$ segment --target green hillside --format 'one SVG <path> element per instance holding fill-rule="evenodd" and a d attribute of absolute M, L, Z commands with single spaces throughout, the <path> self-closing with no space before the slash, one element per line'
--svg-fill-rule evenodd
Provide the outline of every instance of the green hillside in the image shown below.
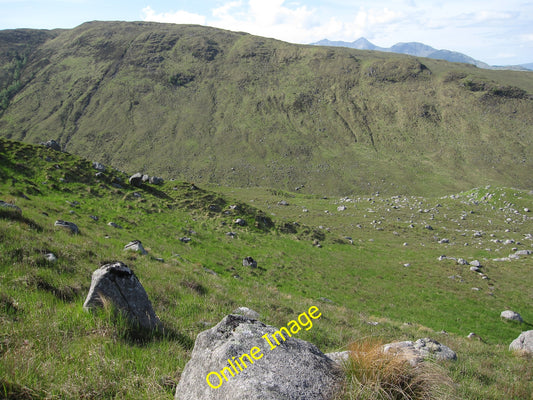
<path fill-rule="evenodd" d="M 263 322 L 279 327 L 314 304 L 324 315 L 298 337 L 312 342 L 325 352 L 346 349 L 351 342 L 371 338 L 392 341 L 431 337 L 457 351 L 458 360 L 442 366 L 454 383 L 445 399 L 529 399 L 533 394 L 531 357 L 518 357 L 507 350 L 510 342 L 533 324 L 531 255 L 505 259 L 516 251 L 531 249 L 533 225 L 527 209 L 533 209 L 533 196 L 528 192 L 500 187 L 485 187 L 439 197 L 386 196 L 330 198 L 272 189 L 220 188 L 211 191 L 200 185 L 179 181 L 131 186 L 127 175 L 107 165 L 105 172 L 97 173 L 90 161 L 43 147 L 0 138 L 0 352 L 0 399 L 172 399 L 176 383 L 190 355 L 196 336 L 242 305 L 258 311 Z M 93 271 L 103 264 L 120 260 L 135 270 L 166 330 L 162 332 L 140 336 L 107 308 L 95 315 L 82 310 Z M 502 321 L 499 313 L 507 308 L 520 312 L 525 322 L 521 324 Z M 140 240 L 149 254 L 126 252 L 123 247 L 132 240 Z M 76 223 L 81 233 L 74 235 L 53 224 L 57 219 Z M 471 271 L 460 259 L 481 262 L 481 273 Z M 258 268 L 243 267 L 244 257 L 254 257 Z M 471 331 L 483 339 L 479 341 L 465 338 Z M 244 226 L 234 223 L 238 217 L 247 222 Z M 52 252 L 55 262 L 46 258 Z"/>
<path fill-rule="evenodd" d="M 37 144 L 55 138 L 67 151 L 124 169 L 203 183 L 245 187 L 269 187 L 318 194 L 386 193 L 391 194 L 443 194 L 491 184 L 527 189 L 532 187 L 533 149 L 533 73 L 525 72 L 481 70 L 469 65 L 369 51 L 298 45 L 208 27 L 125 22 L 90 22 L 70 30 L 44 31 L 0 31 L 0 136 Z"/>

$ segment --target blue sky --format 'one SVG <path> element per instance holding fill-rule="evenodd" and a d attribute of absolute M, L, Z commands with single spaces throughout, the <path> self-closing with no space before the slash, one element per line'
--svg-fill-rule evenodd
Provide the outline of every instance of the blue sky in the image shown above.
<path fill-rule="evenodd" d="M 378 46 L 388 47 L 398 42 L 418 41 L 442 49 L 459 51 L 493 65 L 507 65 L 533 62 L 533 1 L 517 0 L 446 0 L 385 0 L 360 1 L 338 0 L 324 1 L 308 0 L 239 0 L 179 1 L 131 0 L 0 0 L 0 29 L 25 28 L 72 28 L 86 21 L 99 20 L 151 21 L 200 24 L 238 31 L 242 31 L 295 43 L 309 43 L 323 39 L 353 41 L 363 36 Z"/>

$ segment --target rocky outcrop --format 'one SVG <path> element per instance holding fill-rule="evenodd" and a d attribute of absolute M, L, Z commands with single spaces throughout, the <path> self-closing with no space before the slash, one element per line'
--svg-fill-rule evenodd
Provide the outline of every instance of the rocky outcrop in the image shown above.
<path fill-rule="evenodd" d="M 263 337 L 265 334 L 272 335 L 279 329 L 266 325 L 254 319 L 232 314 L 225 317 L 214 327 L 199 334 L 196 340 L 192 355 L 183 372 L 175 394 L 175 400 L 201 399 L 206 400 L 231 400 L 236 399 L 259 400 L 301 399 L 312 400 L 325 400 L 333 398 L 341 378 L 335 363 L 312 344 L 286 335 L 286 340 L 278 339 L 281 343 L 272 349 Z"/>
<path fill-rule="evenodd" d="M 152 330 L 160 326 L 160 322 L 154 311 L 146 292 L 136 276 L 131 269 L 121 262 L 117 262 L 103 266 L 93 272 L 91 286 L 83 307 L 87 310 L 97 307 L 102 307 L 106 301 L 110 302 L 121 312 L 135 325 L 143 329 Z"/>

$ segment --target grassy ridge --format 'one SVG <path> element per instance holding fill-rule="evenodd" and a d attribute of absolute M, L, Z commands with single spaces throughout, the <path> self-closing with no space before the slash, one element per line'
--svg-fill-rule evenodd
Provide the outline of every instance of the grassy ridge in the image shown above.
<path fill-rule="evenodd" d="M 524 188 L 531 186 L 533 86 L 530 72 L 480 70 L 468 65 L 368 51 L 296 45 L 254 36 L 204 27 L 146 23 L 94 22 L 61 32 L 32 51 L 21 73 L 16 93 L 12 93 L 7 109 L 0 115 L 0 134 L 5 137 L 36 143 L 55 138 L 69 151 L 129 170 L 140 170 L 170 178 L 237 186 L 262 186 L 291 190 L 303 186 L 304 192 L 348 194 L 364 192 L 443 194 L 491 184 Z M 0 32 L 0 42 L 11 39 L 11 32 Z M 7 65 L 14 60 L 5 56 L 1 64 Z"/>
<path fill-rule="evenodd" d="M 389 341 L 431 336 L 453 348 L 460 355 L 457 363 L 446 365 L 461 399 L 524 399 L 531 396 L 531 358 L 518 358 L 507 351 L 508 345 L 522 330 L 531 329 L 531 258 L 502 262 L 492 260 L 513 253 L 512 247 L 531 249 L 531 221 L 523 209 L 532 205 L 532 194 L 505 188 L 476 189 L 443 198 L 373 196 L 359 199 L 332 199 L 276 190 L 216 188 L 213 192 L 184 182 L 168 181 L 162 186 L 131 187 L 124 174 L 110 168 L 98 178 L 89 161 L 48 149 L 0 139 L 0 199 L 20 207 L 23 215 L 2 210 L 0 221 L 0 398 L 172 398 L 174 386 L 188 358 L 196 335 L 241 305 L 260 311 L 262 321 L 279 327 L 313 304 L 319 307 L 324 316 L 300 336 L 326 351 L 346 349 L 350 342 L 370 335 Z M 108 309 L 94 316 L 81 310 L 89 287 L 91 274 L 100 264 L 120 259 L 135 270 L 168 334 L 141 339 L 130 336 L 124 323 L 116 320 Z M 480 259 L 486 279 L 450 259 L 437 261 L 441 254 L 469 260 Z M 501 322 L 498 314 L 509 307 L 522 314 L 524 325 Z M 82 234 L 74 236 L 52 225 L 57 218 L 77 223 Z M 145 256 L 122 251 L 125 244 L 134 239 L 141 240 L 149 254 Z M 242 258 L 252 256 L 258 263 L 258 269 L 242 267 Z M 474 330 L 484 341 L 469 341 L 464 336 Z M 44 254 L 52 252 L 59 258 L 55 264 L 45 260 Z M 245 227 L 232 223 L 238 217 L 248 221 Z M 107 222 L 119 223 L 123 229 L 111 228 Z M 437 243 L 447 237 L 450 244 Z M 348 208 L 338 212 L 339 204 Z M 225 234 L 234 231 L 235 239 Z M 480 230 L 484 236 L 473 237 Z M 189 243 L 179 240 L 189 236 Z"/>

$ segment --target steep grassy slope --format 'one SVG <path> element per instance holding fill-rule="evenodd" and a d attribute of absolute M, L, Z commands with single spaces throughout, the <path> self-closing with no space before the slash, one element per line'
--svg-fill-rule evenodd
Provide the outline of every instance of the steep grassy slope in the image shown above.
<path fill-rule="evenodd" d="M 294 190 L 297 186 L 310 193 L 344 193 L 381 191 L 385 193 L 445 193 L 490 183 L 523 188 L 532 186 L 533 73 L 486 71 L 467 65 L 374 52 L 335 48 L 294 45 L 269 39 L 203 27 L 147 23 L 91 22 L 71 30 L 58 32 L 29 55 L 17 74 L 19 84 L 10 91 L 8 106 L 0 115 L 0 134 L 5 137 L 36 143 L 53 138 L 61 142 L 66 150 L 123 168 L 189 180 L 240 186 L 260 186 Z M 0 42 L 13 41 L 12 32 L 0 32 Z M 3 58 L 3 66 L 14 59 Z"/>
<path fill-rule="evenodd" d="M 390 341 L 431 336 L 458 352 L 459 361 L 444 366 L 457 384 L 457 397 L 472 399 L 526 399 L 533 395 L 531 358 L 519 358 L 508 352 L 509 343 L 532 324 L 531 255 L 508 261 L 494 261 L 518 250 L 531 249 L 532 220 L 525 208 L 533 209 L 533 195 L 516 190 L 501 188 L 476 189 L 443 198 L 373 196 L 369 198 L 325 198 L 276 190 L 248 190 L 217 187 L 218 194 L 184 182 L 170 181 L 161 186 L 131 187 L 124 174 L 111 168 L 99 177 L 88 161 L 46 148 L 0 139 L 0 199 L 21 208 L 22 215 L 9 209 L 0 211 L 0 398 L 19 399 L 63 398 L 135 398 L 172 399 L 173 388 L 189 356 L 196 335 L 239 306 L 247 306 L 259 312 L 263 321 L 280 327 L 313 304 L 319 307 L 324 316 L 299 337 L 312 342 L 324 351 L 345 349 L 351 341 L 371 336 Z M 102 263 L 119 259 L 135 270 L 168 334 L 141 338 L 135 336 L 107 310 L 93 316 L 81 310 L 93 271 Z M 520 312 L 525 321 L 522 325 L 500 321 L 499 313 L 508 308 Z M 124 252 L 124 245 L 134 239 L 141 240 L 149 254 L 145 256 Z M 450 257 L 481 260 L 483 276 L 470 271 L 468 265 L 460 265 Z M 81 235 L 73 235 L 53 226 L 56 219 L 77 223 Z M 252 256 L 258 263 L 258 269 L 242 267 L 242 258 Z M 483 338 L 483 342 L 464 339 L 472 330 Z M 232 223 L 238 216 L 248 221 L 245 227 Z M 45 260 L 46 253 L 54 253 L 58 259 L 55 263 Z M 110 221 L 120 225 L 122 230 L 108 225 Z M 443 253 L 449 258 L 437 261 Z M 445 237 L 450 243 L 439 243 Z"/>

